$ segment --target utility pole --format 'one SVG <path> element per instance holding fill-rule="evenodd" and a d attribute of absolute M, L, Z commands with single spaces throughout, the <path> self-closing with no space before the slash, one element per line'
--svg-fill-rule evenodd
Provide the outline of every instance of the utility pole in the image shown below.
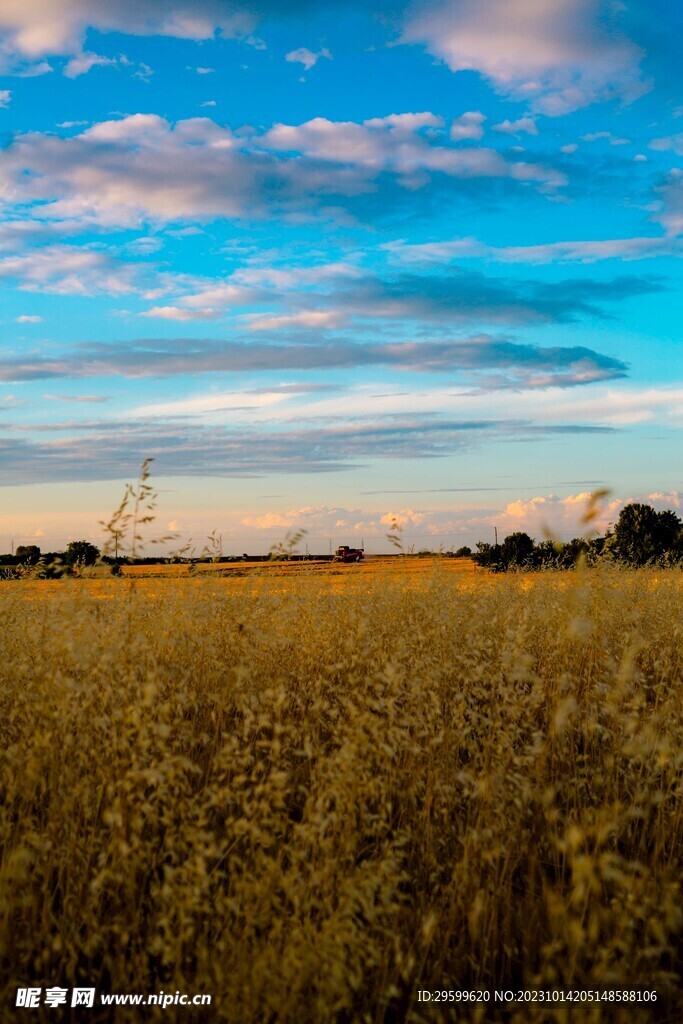
<path fill-rule="evenodd" d="M 495 545 L 497 548 L 498 544 L 498 538 L 497 527 L 494 526 L 495 540 Z"/>

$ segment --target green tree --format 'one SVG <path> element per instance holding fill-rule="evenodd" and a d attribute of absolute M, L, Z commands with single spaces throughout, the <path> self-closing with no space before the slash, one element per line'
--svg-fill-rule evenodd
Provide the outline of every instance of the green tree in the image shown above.
<path fill-rule="evenodd" d="M 99 557 L 100 553 L 99 549 L 91 543 L 84 540 L 70 542 L 65 553 L 65 560 L 67 565 L 71 567 L 75 565 L 91 565 L 95 564 Z"/>
<path fill-rule="evenodd" d="M 609 552 L 618 559 L 632 565 L 641 566 L 670 554 L 680 553 L 683 524 L 672 510 L 658 512 L 649 505 L 638 503 L 630 503 L 622 509 L 609 542 Z"/>
<path fill-rule="evenodd" d="M 515 565 L 521 565 L 529 561 L 534 549 L 534 542 L 528 534 L 518 531 L 505 538 L 501 546 L 501 560 L 506 566 Z"/>
<path fill-rule="evenodd" d="M 29 564 L 36 564 L 40 558 L 41 552 L 40 548 L 36 545 L 18 545 L 16 551 L 16 556 L 21 560 Z"/>
<path fill-rule="evenodd" d="M 481 541 L 476 544 L 476 551 L 472 556 L 475 563 L 480 566 L 485 567 L 491 567 L 498 564 L 500 557 L 500 546 Z"/>

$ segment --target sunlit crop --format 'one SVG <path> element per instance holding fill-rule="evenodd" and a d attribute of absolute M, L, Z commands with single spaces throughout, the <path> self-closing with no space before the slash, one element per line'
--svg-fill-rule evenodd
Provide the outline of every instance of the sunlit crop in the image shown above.
<path fill-rule="evenodd" d="M 3 657 L 0 663 L 0 810 L 3 1007 L 11 1005 L 18 984 L 92 984 L 105 991 L 156 991 L 161 987 L 214 994 L 210 1017 L 167 1011 L 157 1019 L 226 1021 L 234 1024 L 472 1020 L 632 1022 L 683 1019 L 678 986 L 683 922 L 680 885 L 683 833 L 683 574 L 674 570 L 604 570 L 500 576 L 450 571 L 447 564 L 396 559 L 385 573 L 368 563 L 333 572 L 262 570 L 252 575 L 175 577 L 0 583 Z M 658 1006 L 517 1007 L 508 1016 L 492 1005 L 446 1009 L 417 1002 L 416 990 L 537 987 L 598 989 L 613 984 L 658 990 Z M 112 1020 L 94 1009 L 87 1020 Z"/>

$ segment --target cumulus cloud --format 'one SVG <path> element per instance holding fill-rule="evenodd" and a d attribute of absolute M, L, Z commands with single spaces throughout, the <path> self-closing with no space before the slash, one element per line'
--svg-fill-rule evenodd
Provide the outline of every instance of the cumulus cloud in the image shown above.
<path fill-rule="evenodd" d="M 5 89 L 0 90 L 0 109 L 8 107 L 10 103 L 12 94 L 11 90 Z"/>
<path fill-rule="evenodd" d="M 514 99 L 527 101 L 533 109 L 549 115 L 560 115 L 592 103 L 615 98 L 634 99 L 647 88 L 639 72 L 640 51 L 619 29 L 620 6 L 597 0 L 518 0 L 444 0 L 436 3 L 413 6 L 407 15 L 402 37 L 404 42 L 422 43 L 454 71 L 477 70 L 490 80 L 499 92 Z"/>
<path fill-rule="evenodd" d="M 21 315 L 15 318 L 15 322 L 22 324 L 34 324 L 42 322 L 43 318 L 37 315 Z"/>
<path fill-rule="evenodd" d="M 242 37 L 249 34 L 255 24 L 255 18 L 246 5 L 233 4 L 227 5 L 219 0 L 165 0 L 164 4 L 153 0 L 108 0 L 107 4 L 96 0 L 33 0 L 29 3 L 18 0 L 3 0 L 0 10 L 0 33 L 2 50 L 9 59 L 37 60 L 50 55 L 78 56 L 82 53 L 83 43 L 88 27 L 103 32 L 122 32 L 133 35 L 157 35 L 196 40 L 212 39 L 217 31 L 225 37 Z"/>
<path fill-rule="evenodd" d="M 122 263 L 100 249 L 65 245 L 52 245 L 18 256 L 0 258 L 0 279 L 15 279 L 24 290 L 66 295 L 89 295 L 100 293 L 119 295 L 135 291 L 140 283 L 141 266 L 131 263 Z"/>
<path fill-rule="evenodd" d="M 558 186 L 564 183 L 564 177 L 559 171 L 536 163 L 507 159 L 494 149 L 474 147 L 463 148 L 440 145 L 419 132 L 424 128 L 442 128 L 443 118 L 429 112 L 368 119 L 363 122 L 334 122 L 320 116 L 298 126 L 277 124 L 263 136 L 263 145 L 280 152 L 299 152 L 313 159 L 350 165 L 375 172 L 386 170 L 395 172 L 408 182 L 420 180 L 414 176 L 431 171 L 455 177 L 507 177 L 520 181 L 538 181 L 550 186 Z"/>
<path fill-rule="evenodd" d="M 288 516 L 284 516 L 278 513 L 271 512 L 260 516 L 250 516 L 244 517 L 241 521 L 242 525 L 254 528 L 260 530 L 265 530 L 277 528 L 289 528 L 295 520 Z"/>
<path fill-rule="evenodd" d="M 523 134 L 538 135 L 538 129 L 535 120 L 529 117 L 523 117 L 513 121 L 507 119 L 493 126 L 493 130 L 503 134 L 516 135 Z"/>
<path fill-rule="evenodd" d="M 236 133 L 206 117 L 188 119 L 172 125 L 159 115 L 141 113 L 98 123 L 68 138 L 35 132 L 16 136 L 0 154 L 0 183 L 6 201 L 25 206 L 36 203 L 41 219 L 107 226 L 137 227 L 144 222 L 190 221 L 303 213 L 311 217 L 315 211 L 373 191 L 379 175 L 393 174 L 399 187 L 412 190 L 425 186 L 433 175 L 457 178 L 500 178 L 523 183 L 534 182 L 544 189 L 557 187 L 565 182 L 560 172 L 537 163 L 508 158 L 492 149 L 441 145 L 438 137 L 426 137 L 423 129 L 440 131 L 444 120 L 431 113 L 395 114 L 363 122 L 333 122 L 321 117 L 297 126 L 278 124 L 264 134 Z"/>
<path fill-rule="evenodd" d="M 517 531 L 526 532 L 539 541 L 550 533 L 561 538 L 567 538 L 585 535 L 586 527 L 581 521 L 590 500 L 590 492 L 580 492 L 566 497 L 560 497 L 554 494 L 519 499 L 508 504 L 502 511 L 492 516 L 469 520 L 472 527 L 474 523 L 496 525 L 501 536 Z M 618 498 L 603 501 L 599 506 L 597 518 L 591 523 L 591 528 L 602 534 L 617 519 L 620 510 L 626 502 Z"/>
<path fill-rule="evenodd" d="M 676 490 L 671 490 L 667 492 L 654 492 L 647 495 L 647 501 L 659 509 L 683 508 L 683 493 Z"/>
<path fill-rule="evenodd" d="M 469 139 L 478 140 L 482 138 L 484 131 L 483 124 L 486 119 L 485 115 L 478 111 L 468 111 L 452 121 L 450 132 L 450 136 L 453 141 L 457 141 Z"/>
<path fill-rule="evenodd" d="M 68 139 L 34 133 L 18 137 L 0 156 L 0 180 L 16 202 L 41 202 L 41 215 L 62 220 L 69 218 L 111 226 L 135 226 L 146 218 L 159 221 L 197 219 L 264 213 L 266 180 L 279 176 L 284 190 L 293 204 L 298 190 L 292 173 L 270 156 L 246 155 L 232 132 L 205 118 L 190 119 L 173 126 L 157 115 L 140 114 L 100 123 Z"/>
<path fill-rule="evenodd" d="M 321 50 L 314 52 L 304 46 L 287 53 L 285 59 L 288 62 L 303 64 L 306 71 L 310 70 L 321 58 L 332 60 L 332 55 L 328 48 L 324 47 Z"/>
<path fill-rule="evenodd" d="M 381 525 L 391 528 L 396 524 L 402 528 L 408 526 L 417 526 L 423 523 L 426 517 L 424 513 L 408 508 L 404 508 L 394 512 L 390 512 L 386 513 L 380 517 L 380 521 Z"/>

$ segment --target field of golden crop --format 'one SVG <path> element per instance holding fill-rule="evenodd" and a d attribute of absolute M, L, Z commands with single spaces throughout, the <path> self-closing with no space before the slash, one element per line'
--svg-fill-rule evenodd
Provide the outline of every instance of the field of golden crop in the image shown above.
<path fill-rule="evenodd" d="M 672 570 L 609 571 L 490 576 L 448 561 L 394 559 L 390 566 L 269 567 L 249 575 L 210 574 L 0 583 L 3 656 L 0 666 L 0 870 L 2 1020 L 209 1021 L 260 1024 L 427 1022 L 680 1022 L 683 927 L 680 881 L 683 856 L 683 573 Z M 184 1008 L 74 1011 L 13 1009 L 17 985 L 94 985 L 99 991 L 212 993 L 211 1011 Z M 417 990 L 539 988 L 602 992 L 614 987 L 658 992 L 656 1003 L 554 1005 L 448 1004 L 418 1002 Z"/>

